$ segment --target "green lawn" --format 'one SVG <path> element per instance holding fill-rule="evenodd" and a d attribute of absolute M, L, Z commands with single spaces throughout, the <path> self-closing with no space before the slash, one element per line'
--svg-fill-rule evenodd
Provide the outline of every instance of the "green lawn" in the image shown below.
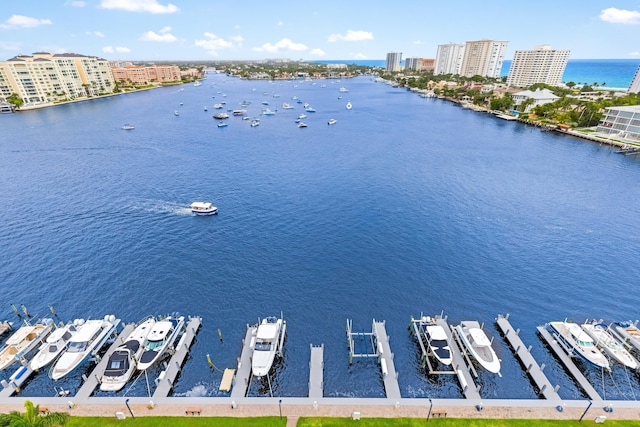
<path fill-rule="evenodd" d="M 199 416 L 187 417 L 154 417 L 146 416 L 133 419 L 128 417 L 124 420 L 118 420 L 114 417 L 72 417 L 65 427 L 110 427 L 114 426 L 123 427 L 196 427 L 207 426 L 242 427 L 286 427 L 286 418 L 272 417 L 258 417 L 250 418 L 228 417 L 203 417 Z"/>

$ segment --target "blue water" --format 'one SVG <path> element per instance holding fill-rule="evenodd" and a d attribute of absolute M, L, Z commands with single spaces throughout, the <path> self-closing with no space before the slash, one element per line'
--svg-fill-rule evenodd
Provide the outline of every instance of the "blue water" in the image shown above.
<path fill-rule="evenodd" d="M 626 90 L 630 85 L 633 77 L 640 64 L 640 59 L 570 59 L 567 64 L 562 80 L 563 83 L 573 82 L 577 84 L 587 84 L 592 85 L 596 83 L 601 86 L 607 88 L 620 88 Z M 380 67 L 385 67 L 386 60 L 345 60 L 341 61 L 335 60 L 331 61 L 314 61 L 320 63 L 333 63 L 356 64 L 361 66 Z M 504 60 L 500 76 L 507 76 L 511 65 L 512 60 Z"/>
<path fill-rule="evenodd" d="M 466 319 L 483 321 L 494 336 L 503 365 L 503 378 L 481 374 L 482 397 L 535 398 L 532 386 L 493 325 L 496 315 L 507 313 L 554 384 L 565 399 L 582 395 L 542 344 L 534 328 L 551 320 L 601 318 L 610 321 L 637 318 L 640 229 L 633 224 L 640 206 L 640 162 L 606 147 L 505 121 L 439 100 L 432 100 L 361 77 L 340 82 L 249 81 L 211 74 L 201 87 L 166 88 L 0 116 L 0 274 L 4 317 L 16 320 L 9 306 L 23 304 L 35 315 L 46 315 L 53 304 L 61 320 L 115 314 L 126 322 L 170 312 L 203 316 L 203 325 L 175 387 L 175 394 L 217 396 L 221 373 L 207 368 L 207 353 L 218 368 L 235 367 L 247 323 L 282 312 L 289 324 L 284 360 L 278 365 L 273 391 L 280 396 L 306 396 L 310 344 L 325 344 L 325 396 L 384 396 L 380 373 L 374 361 L 349 363 L 345 330 L 346 319 L 352 319 L 355 330 L 370 331 L 372 319 L 385 320 L 404 397 L 462 397 L 461 390 L 453 377 L 427 378 L 421 368 L 417 347 L 408 330 L 410 316 L 445 313 L 453 324 Z M 585 368 L 595 387 L 609 398 L 629 398 L 640 391 L 637 380 L 616 366 L 611 375 Z M 224 100 L 232 110 L 247 99 L 249 116 L 258 116 L 265 100 L 277 113 L 254 127 L 232 115 L 227 128 L 217 128 L 211 105 Z M 56 385 L 41 372 L 22 390 L 23 396 L 54 395 L 54 387 L 78 388 L 84 368 Z M 212 201 L 219 209 L 219 216 L 193 217 L 187 207 L 194 200 Z M 293 121 L 303 108 L 290 99 L 295 95 L 318 111 L 307 115 L 308 128 L 298 129 Z M 144 377 L 126 391 L 129 396 L 146 396 Z M 255 384 L 250 395 L 265 395 L 265 384 Z M 293 111 L 278 108 L 285 101 L 297 106 Z M 134 131 L 120 130 L 123 123 L 134 123 Z M 351 90 L 339 99 L 341 85 Z"/>

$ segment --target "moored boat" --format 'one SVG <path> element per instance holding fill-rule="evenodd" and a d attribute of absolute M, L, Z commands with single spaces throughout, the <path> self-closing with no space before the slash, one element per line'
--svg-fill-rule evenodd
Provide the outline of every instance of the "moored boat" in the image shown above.
<path fill-rule="evenodd" d="M 431 354 L 441 363 L 446 366 L 452 365 L 452 356 L 446 333 L 443 327 L 437 324 L 435 320 L 429 316 L 422 316 L 418 325 L 418 332 L 420 335 L 420 339 L 424 339 Z"/>
<path fill-rule="evenodd" d="M 462 321 L 455 329 L 464 346 L 476 361 L 485 369 L 490 372 L 499 374 L 501 367 L 501 363 L 491 345 L 491 342 L 477 321 Z"/>
<path fill-rule="evenodd" d="M 221 120 L 230 118 L 228 114 L 223 112 L 224 113 L 221 113 L 213 115 L 213 118 L 216 119 Z"/>
<path fill-rule="evenodd" d="M 130 130 L 135 129 L 135 126 L 131 124 L 126 124 L 122 126 L 122 129 L 125 130 Z"/>
<path fill-rule="evenodd" d="M 276 354 L 280 354 L 284 340 L 286 329 L 286 322 L 282 317 L 277 319 L 274 315 L 264 319 L 258 324 L 255 339 L 255 343 L 253 348 L 252 365 L 252 374 L 256 377 L 262 377 L 268 375 L 274 361 Z"/>
<path fill-rule="evenodd" d="M 615 323 L 614 328 L 615 333 L 622 338 L 623 342 L 633 347 L 638 351 L 640 351 L 640 330 L 634 322 L 628 321 L 623 321 Z"/>
<path fill-rule="evenodd" d="M 77 328 L 85 321 L 82 319 L 76 319 L 71 323 L 59 326 L 50 333 L 36 355 L 29 361 L 29 367 L 33 370 L 39 370 L 55 360 L 62 352 L 66 350 L 69 341 L 77 331 Z"/>
<path fill-rule="evenodd" d="M 14 363 L 23 359 L 25 355 L 35 349 L 36 346 L 42 342 L 51 331 L 53 327 L 53 321 L 50 319 L 45 319 L 35 324 L 25 323 L 10 336 L 5 342 L 0 351 L 0 370 L 3 370 L 10 366 Z"/>
<path fill-rule="evenodd" d="M 77 327 L 77 331 L 70 340 L 66 349 L 60 356 L 50 370 L 49 375 L 52 379 L 57 380 L 66 376 L 90 357 L 96 355 L 115 330 L 120 321 L 112 315 L 107 315 L 102 319 L 91 319 L 86 321 Z"/>
<path fill-rule="evenodd" d="M 632 356 L 622 343 L 615 339 L 608 329 L 607 325 L 594 322 L 595 323 L 586 323 L 581 325 L 582 329 L 593 339 L 597 347 L 598 347 L 612 359 L 633 370 L 638 369 L 639 365 L 637 360 Z"/>
<path fill-rule="evenodd" d="M 184 316 L 169 316 L 162 320 L 156 321 L 151 330 L 146 338 L 143 351 L 138 362 L 137 368 L 143 372 L 159 361 L 162 357 L 173 344 L 178 336 L 182 331 L 185 321 Z"/>
<path fill-rule="evenodd" d="M 609 369 L 610 365 L 608 359 L 597 348 L 593 340 L 578 324 L 564 321 L 556 321 L 548 323 L 556 337 L 560 340 L 567 351 L 571 354 L 577 354 L 585 361 L 597 367 Z"/>
<path fill-rule="evenodd" d="M 328 124 L 329 125 L 333 125 L 337 123 L 337 120 L 335 119 L 329 119 Z"/>
<path fill-rule="evenodd" d="M 136 370 L 138 361 L 144 349 L 144 343 L 155 323 L 154 317 L 148 317 L 138 322 L 136 328 L 125 338 L 123 342 L 109 357 L 108 362 L 100 382 L 100 390 L 105 391 L 117 391 L 123 388 Z"/>
<path fill-rule="evenodd" d="M 217 214 L 218 210 L 217 207 L 213 206 L 211 202 L 193 202 L 190 206 L 191 212 L 197 215 L 212 215 Z"/>

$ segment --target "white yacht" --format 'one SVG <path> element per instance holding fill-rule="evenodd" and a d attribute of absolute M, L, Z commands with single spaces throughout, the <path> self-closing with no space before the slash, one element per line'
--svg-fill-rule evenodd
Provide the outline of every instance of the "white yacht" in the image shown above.
<path fill-rule="evenodd" d="M 112 315 L 106 315 L 103 320 L 97 319 L 91 319 L 84 322 L 77 327 L 77 331 L 70 340 L 66 350 L 60 356 L 50 370 L 49 375 L 52 379 L 57 380 L 62 378 L 68 374 L 90 357 L 96 355 L 100 349 L 109 338 L 119 323 L 119 319 Z"/>
<path fill-rule="evenodd" d="M 0 370 L 4 370 L 15 362 L 20 360 L 40 343 L 44 340 L 46 336 L 50 333 L 53 327 L 53 321 L 50 319 L 45 319 L 42 321 L 33 325 L 26 323 L 14 332 L 5 342 L 0 351 Z"/>
<path fill-rule="evenodd" d="M 608 369 L 610 367 L 608 359 L 598 350 L 593 340 L 578 324 L 569 322 L 555 321 L 548 324 L 567 349 L 571 353 L 575 353 L 587 362 L 597 367 Z"/>
<path fill-rule="evenodd" d="M 339 92 L 344 93 L 349 92 L 349 90 L 348 89 L 344 87 L 340 87 Z"/>
<path fill-rule="evenodd" d="M 144 346 L 147 337 L 155 324 L 155 319 L 152 317 L 147 317 L 139 322 L 134 330 L 125 338 L 123 342 L 109 357 L 107 365 L 101 379 L 100 390 L 105 391 L 117 391 L 122 389 L 129 380 L 137 368 L 137 364 L 145 347 Z"/>
<path fill-rule="evenodd" d="M 156 363 L 165 353 L 169 347 L 173 345 L 178 336 L 182 331 L 185 321 L 184 316 L 177 317 L 175 316 L 169 316 L 164 319 L 155 322 L 144 343 L 144 347 L 137 366 L 139 370 L 144 371 Z"/>
<path fill-rule="evenodd" d="M 477 321 L 463 321 L 455 327 L 456 331 L 462 342 L 471 355 L 476 359 L 481 366 L 491 373 L 500 373 L 501 363 L 492 347 L 490 342 L 487 336 Z"/>
<path fill-rule="evenodd" d="M 270 317 L 264 318 L 257 328 L 252 359 L 252 375 L 256 377 L 262 377 L 268 375 L 273 363 L 276 354 L 281 352 L 282 347 L 285 335 L 286 323 L 282 318 Z"/>
<path fill-rule="evenodd" d="M 632 356 L 622 343 L 615 339 L 612 334 L 608 331 L 608 325 L 598 323 L 593 323 L 586 323 L 581 325 L 582 329 L 594 340 L 596 345 L 607 355 L 630 369 L 635 370 L 639 367 L 638 361 Z"/>
<path fill-rule="evenodd" d="M 429 350 L 434 357 L 444 365 L 448 366 L 452 364 L 452 356 L 444 327 L 437 325 L 435 320 L 429 316 L 423 316 L 418 325 L 418 329 L 421 336 L 420 338 L 425 340 L 429 348 Z"/>
<path fill-rule="evenodd" d="M 329 125 L 333 125 L 337 123 L 337 120 L 332 118 L 333 119 L 329 119 L 328 124 Z"/>
<path fill-rule="evenodd" d="M 73 322 L 65 325 L 59 326 L 48 336 L 46 340 L 40 348 L 38 352 L 29 363 L 29 367 L 33 370 L 39 370 L 55 360 L 67 347 L 69 341 L 77 331 L 78 326 L 85 322 L 81 319 L 75 319 Z"/>
<path fill-rule="evenodd" d="M 217 214 L 218 210 L 217 207 L 213 206 L 210 202 L 193 202 L 190 206 L 191 212 L 197 215 L 212 215 Z"/>
<path fill-rule="evenodd" d="M 132 124 L 128 124 L 128 123 L 122 126 L 123 131 L 124 130 L 131 130 L 135 129 L 135 126 Z"/>

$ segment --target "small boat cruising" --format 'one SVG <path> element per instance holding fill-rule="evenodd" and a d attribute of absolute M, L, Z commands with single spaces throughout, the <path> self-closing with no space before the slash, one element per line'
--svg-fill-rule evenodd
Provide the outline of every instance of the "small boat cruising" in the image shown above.
<path fill-rule="evenodd" d="M 473 357 L 483 368 L 492 373 L 500 374 L 501 363 L 491 345 L 491 342 L 477 321 L 462 321 L 455 329 L 459 337 L 466 348 Z"/>
<path fill-rule="evenodd" d="M 29 363 L 29 367 L 33 370 L 36 371 L 44 367 L 55 360 L 67 347 L 70 340 L 77 331 L 78 326 L 82 324 L 85 321 L 81 319 L 76 319 L 71 323 L 60 326 L 53 330 L 39 350 L 37 354 L 33 357 Z"/>
<path fill-rule="evenodd" d="M 446 333 L 443 327 L 437 324 L 435 319 L 429 316 L 422 316 L 419 323 L 417 325 L 420 340 L 424 338 L 427 344 L 429 352 L 441 363 L 446 366 L 450 366 L 452 363 L 452 356 Z"/>
<path fill-rule="evenodd" d="M 344 87 L 340 87 L 339 90 L 339 92 L 344 93 L 350 92 L 349 91 L 348 89 Z"/>
<path fill-rule="evenodd" d="M 564 321 L 556 321 L 548 323 L 549 325 L 558 339 L 559 339 L 566 351 L 570 354 L 576 354 L 589 363 L 599 368 L 609 369 L 610 365 L 608 360 L 597 348 L 593 340 L 578 324 Z"/>
<path fill-rule="evenodd" d="M 6 341 L 0 351 L 0 370 L 3 370 L 10 366 L 14 363 L 21 360 L 26 354 L 35 349 L 36 346 L 42 342 L 51 331 L 53 327 L 53 321 L 50 319 L 43 319 L 42 321 L 33 325 L 26 323 L 14 332 Z"/>
<path fill-rule="evenodd" d="M 113 315 L 106 315 L 103 320 L 97 319 L 92 319 L 82 322 L 77 327 L 77 331 L 69 341 L 67 348 L 60 356 L 50 370 L 48 375 L 54 380 L 61 379 L 72 371 L 90 357 L 96 355 L 100 349 L 109 338 L 115 330 L 120 321 Z"/>
<path fill-rule="evenodd" d="M 135 126 L 131 124 L 126 124 L 122 126 L 122 129 L 125 130 L 130 130 L 135 129 Z"/>
<path fill-rule="evenodd" d="M 350 101 L 348 101 L 346 105 L 346 109 L 349 110 L 353 109 L 352 108 L 352 105 Z"/>
<path fill-rule="evenodd" d="M 143 351 L 138 361 L 137 368 L 142 371 L 145 371 L 156 363 L 167 351 L 169 347 L 173 345 L 178 336 L 183 330 L 185 321 L 184 316 L 169 316 L 162 320 L 156 321 L 145 340 Z"/>
<path fill-rule="evenodd" d="M 213 206 L 210 202 L 193 202 L 190 206 L 191 212 L 197 215 L 212 215 L 217 214 L 218 210 L 217 207 Z"/>
<path fill-rule="evenodd" d="M 257 327 L 252 359 L 252 375 L 255 377 L 262 377 L 268 375 L 274 361 L 276 354 L 281 355 L 286 331 L 286 321 L 282 318 L 277 318 L 273 315 L 262 320 Z"/>
<path fill-rule="evenodd" d="M 329 125 L 333 125 L 337 123 L 337 120 L 335 119 L 329 119 L 328 124 Z"/>
<path fill-rule="evenodd" d="M 123 342 L 109 357 L 107 366 L 101 378 L 100 385 L 100 390 L 105 391 L 118 391 L 122 389 L 129 380 L 137 368 L 137 364 L 145 347 L 144 346 L 146 340 L 155 323 L 155 317 L 148 317 L 138 322 L 136 327 Z"/>
<path fill-rule="evenodd" d="M 593 323 L 586 323 L 581 325 L 582 329 L 593 339 L 597 347 L 598 347 L 611 358 L 632 370 L 637 370 L 639 366 L 638 362 L 621 343 L 609 332 L 607 324 Z"/>
<path fill-rule="evenodd" d="M 178 110 L 174 110 L 174 114 L 175 116 L 179 116 L 180 114 Z"/>

